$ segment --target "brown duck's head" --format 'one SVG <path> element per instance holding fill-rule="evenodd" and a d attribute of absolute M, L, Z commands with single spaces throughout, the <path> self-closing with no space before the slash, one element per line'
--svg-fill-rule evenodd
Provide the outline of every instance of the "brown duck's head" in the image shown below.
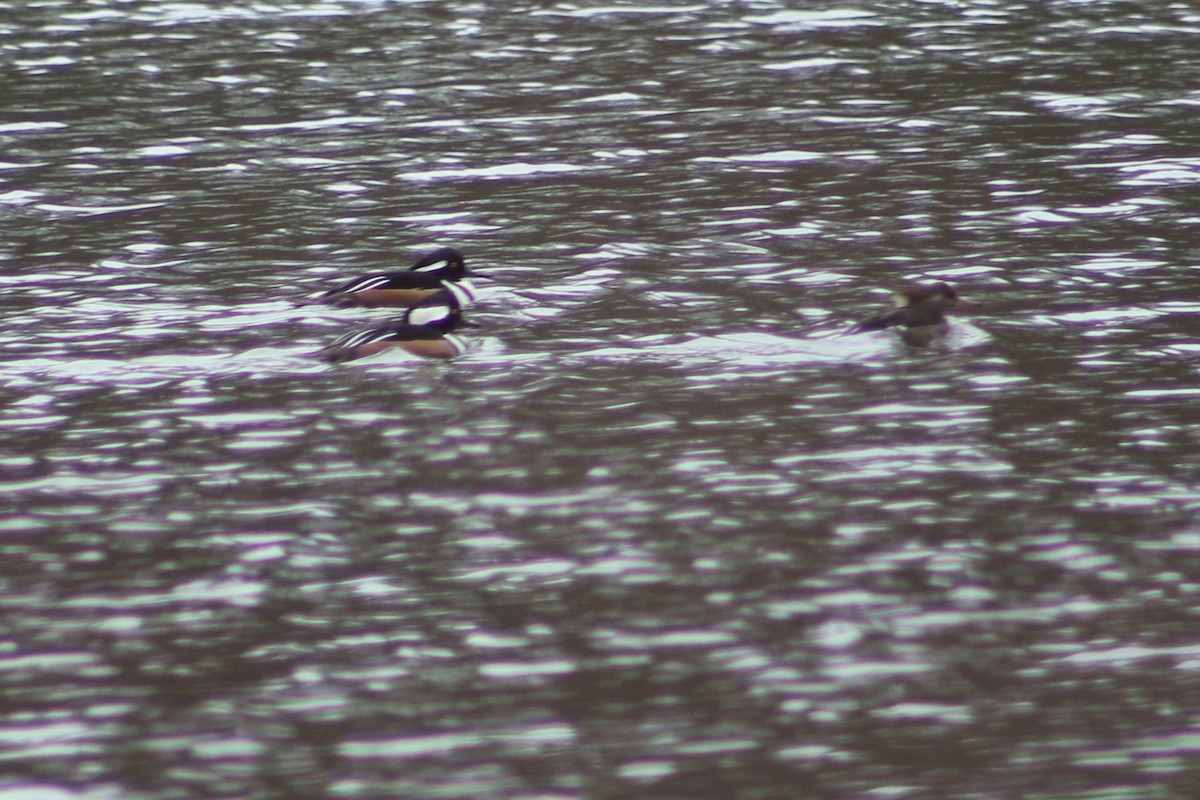
<path fill-rule="evenodd" d="M 896 305 L 901 308 L 909 308 L 914 310 L 945 311 L 954 308 L 963 308 L 976 307 L 980 304 L 960 298 L 954 288 L 944 281 L 933 284 L 907 284 L 899 289 L 896 293 Z"/>

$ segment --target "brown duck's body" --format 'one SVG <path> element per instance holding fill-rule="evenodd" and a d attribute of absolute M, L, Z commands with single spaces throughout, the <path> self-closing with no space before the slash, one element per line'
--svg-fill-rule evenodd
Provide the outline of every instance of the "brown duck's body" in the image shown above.
<path fill-rule="evenodd" d="M 901 339 L 911 346 L 918 347 L 927 345 L 944 336 L 948 326 L 945 316 L 947 312 L 957 308 L 974 307 L 979 304 L 962 300 L 949 284 L 943 282 L 934 284 L 908 284 L 896 292 L 896 309 L 875 315 L 855 325 L 849 332 L 853 333 L 898 327 Z"/>
<path fill-rule="evenodd" d="M 413 332 L 402 330 L 398 326 L 382 334 L 387 337 L 352 346 L 345 345 L 340 340 L 331 344 L 318 353 L 319 358 L 330 363 L 342 363 L 372 356 L 391 350 L 400 350 L 419 357 L 435 359 L 448 359 L 462 354 L 466 348 L 461 339 L 451 334 L 445 334 L 432 338 L 409 338 Z"/>
<path fill-rule="evenodd" d="M 439 288 L 384 288 L 353 291 L 343 291 L 335 290 L 327 297 L 313 301 L 338 308 L 360 307 L 365 308 L 388 307 L 409 307 L 435 294 Z"/>

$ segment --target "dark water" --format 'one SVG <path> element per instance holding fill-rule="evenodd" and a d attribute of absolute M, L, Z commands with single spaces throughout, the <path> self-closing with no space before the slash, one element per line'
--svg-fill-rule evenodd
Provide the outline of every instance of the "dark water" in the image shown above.
<path fill-rule="evenodd" d="M 1200 412 L 1200 190 L 1200 15 L 1184 3 L 437 2 L 195 2 L 12 0 L 0 3 L 0 308 L 0 604 L 0 798 L 988 798 L 1177 798 L 1200 792 Z M 454 244 L 497 278 L 472 314 L 474 351 L 447 364 L 384 359 L 328 368 L 310 354 L 338 333 L 391 318 L 384 312 L 295 309 L 289 300 L 345 277 L 404 264 L 437 244 Z M 945 279 L 986 306 L 958 323 L 947 346 L 907 353 L 885 334 L 842 336 L 848 324 L 888 302 L 886 289 L 904 277 Z"/>

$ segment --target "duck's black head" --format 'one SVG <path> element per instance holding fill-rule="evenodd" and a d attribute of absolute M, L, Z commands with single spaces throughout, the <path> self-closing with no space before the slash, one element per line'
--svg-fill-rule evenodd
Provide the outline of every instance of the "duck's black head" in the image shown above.
<path fill-rule="evenodd" d="M 453 247 L 442 247 L 422 257 L 410 267 L 410 271 L 427 272 L 443 272 L 447 279 L 455 280 L 469 274 L 462 253 Z"/>
<path fill-rule="evenodd" d="M 934 306 L 945 308 L 953 307 L 959 303 L 959 296 L 953 287 L 943 281 L 935 284 L 907 284 L 897 291 L 897 305 L 901 307 Z"/>

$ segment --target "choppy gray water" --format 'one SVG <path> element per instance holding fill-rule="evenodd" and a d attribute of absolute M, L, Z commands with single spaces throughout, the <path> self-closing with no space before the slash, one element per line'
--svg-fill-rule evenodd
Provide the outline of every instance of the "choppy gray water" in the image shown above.
<path fill-rule="evenodd" d="M 940 798 L 1171 798 L 1195 796 L 1200 764 L 1200 381 L 1199 15 L 1186 3 L 1050 2 L 517 2 L 10 0 L 0 3 L 0 282 L 0 604 L 0 798 Z M 447 364 L 385 358 L 329 368 L 310 355 L 336 334 L 391 318 L 386 312 L 295 309 L 290 300 L 348 276 L 404 265 L 437 244 L 453 244 L 497 278 L 472 312 L 474 351 Z M 986 306 L 958 322 L 947 346 L 909 353 L 884 334 L 842 335 L 902 278 L 946 279 Z"/>

